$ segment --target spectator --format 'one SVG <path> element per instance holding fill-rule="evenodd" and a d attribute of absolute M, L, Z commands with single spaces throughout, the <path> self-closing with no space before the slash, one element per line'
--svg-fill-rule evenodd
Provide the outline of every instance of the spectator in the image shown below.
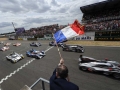
<path fill-rule="evenodd" d="M 61 58 L 60 62 L 57 67 L 54 71 L 52 76 L 50 78 L 50 90 L 79 90 L 79 87 L 71 82 L 69 80 L 68 74 L 68 70 L 66 66 L 64 64 L 64 60 L 62 59 Z"/>

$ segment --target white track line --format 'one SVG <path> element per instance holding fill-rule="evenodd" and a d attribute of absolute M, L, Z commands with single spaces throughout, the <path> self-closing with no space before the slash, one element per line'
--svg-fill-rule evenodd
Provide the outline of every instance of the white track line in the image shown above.
<path fill-rule="evenodd" d="M 8 78 L 13 76 L 15 74 L 22 69 L 35 60 L 37 59 L 32 59 L 25 64 L 16 70 L 11 73 L 5 77 L 6 78 L 1 79 L 0 84 L 4 83 L 2 82 L 4 81 L 8 79 Z M 54 47 L 51 47 L 46 50 L 44 51 L 46 52 L 53 48 Z M 0 88 L 0 90 L 1 90 L 1 89 Z"/>

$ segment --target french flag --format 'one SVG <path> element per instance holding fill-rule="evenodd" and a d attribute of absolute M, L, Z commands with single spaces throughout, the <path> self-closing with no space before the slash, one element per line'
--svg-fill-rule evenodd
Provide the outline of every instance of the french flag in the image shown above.
<path fill-rule="evenodd" d="M 57 31 L 54 35 L 54 36 L 56 43 L 59 43 L 67 40 L 74 37 L 84 34 L 84 26 L 81 25 L 78 21 L 79 20 L 75 20 L 74 23 L 66 27 L 61 30 Z"/>

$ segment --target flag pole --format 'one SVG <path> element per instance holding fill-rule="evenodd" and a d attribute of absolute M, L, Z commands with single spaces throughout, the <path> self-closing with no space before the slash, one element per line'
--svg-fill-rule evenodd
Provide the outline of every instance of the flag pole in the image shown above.
<path fill-rule="evenodd" d="M 12 21 L 12 24 L 14 28 L 15 31 L 15 27 Z"/>
<path fill-rule="evenodd" d="M 62 56 L 59 49 L 58 45 L 55 39 L 54 37 L 55 43 L 57 47 L 57 49 L 59 53 L 60 58 L 62 58 Z M 54 34 L 52 32 L 53 38 L 54 36 Z"/>
<path fill-rule="evenodd" d="M 13 27 L 16 34 L 14 23 L 12 22 Z M 17 35 L 13 36 L 16 38 L 14 39 L 18 39 L 18 36 Z"/>

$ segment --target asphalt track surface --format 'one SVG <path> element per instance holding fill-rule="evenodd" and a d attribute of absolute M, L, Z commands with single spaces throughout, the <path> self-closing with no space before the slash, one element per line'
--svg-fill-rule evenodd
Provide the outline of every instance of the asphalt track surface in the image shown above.
<path fill-rule="evenodd" d="M 4 52 L 0 51 L 0 79 L 2 90 L 19 90 L 25 85 L 31 86 L 35 81 L 41 77 L 46 79 L 49 80 L 50 76 L 51 76 L 53 71 L 59 62 L 60 58 L 59 54 L 56 47 L 51 48 L 50 50 L 46 51 L 46 55 L 44 58 L 36 60 L 34 60 L 30 63 L 11 76 L 4 80 L 5 78 L 22 66 L 32 60 L 32 58 L 26 56 L 26 51 L 31 49 L 33 48 L 37 50 L 46 50 L 51 47 L 48 45 L 49 41 L 40 41 L 42 45 L 43 46 L 37 47 L 32 47 L 28 44 L 32 42 L 33 41 L 14 41 L 10 40 L 12 41 L 6 41 L 4 42 L 9 42 L 13 43 L 16 42 L 21 42 L 22 44 L 22 45 L 17 47 L 10 45 L 10 50 Z M 84 46 L 85 50 L 85 52 L 83 53 L 67 52 L 63 51 L 62 50 L 60 47 L 60 51 L 67 67 L 68 67 L 69 71 L 69 73 L 70 81 L 78 85 L 80 89 L 81 90 L 119 90 L 120 88 L 120 80 L 115 79 L 111 76 L 105 76 L 101 74 L 85 72 L 78 69 L 78 59 L 80 54 L 98 59 L 101 59 L 108 58 L 112 60 L 116 60 L 116 61 L 120 62 L 120 47 L 113 47 L 89 46 Z M 17 53 L 22 53 L 25 57 L 26 58 L 14 64 L 9 61 L 6 60 L 5 56 L 12 52 L 12 51 L 19 52 Z M 41 83 L 39 83 L 32 89 L 35 90 L 40 90 L 41 87 Z M 46 90 L 49 90 L 49 86 L 48 84 L 44 84 L 46 85 Z M 4 46 L 2 45 L 4 44 L 0 44 L 0 47 Z"/>

